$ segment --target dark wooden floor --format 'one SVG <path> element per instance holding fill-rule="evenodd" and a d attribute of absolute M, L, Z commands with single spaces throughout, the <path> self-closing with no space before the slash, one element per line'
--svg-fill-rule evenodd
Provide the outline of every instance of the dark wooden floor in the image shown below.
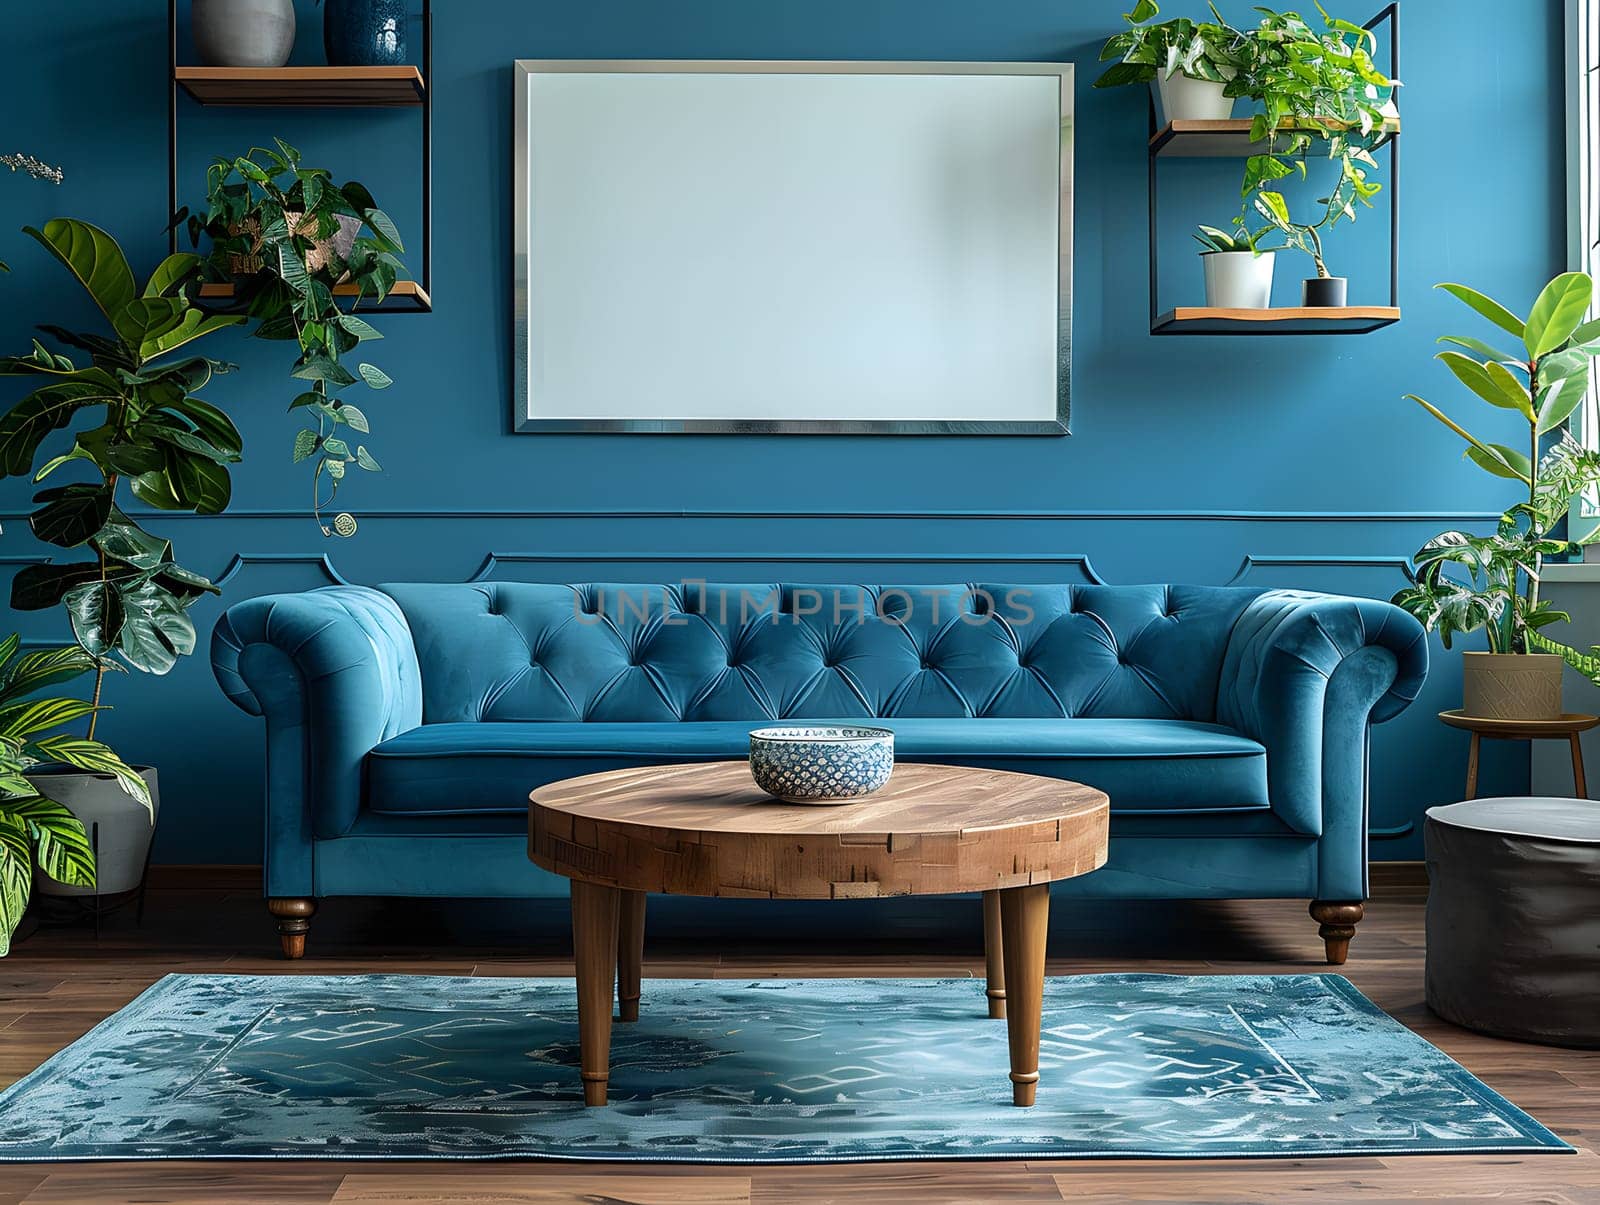
<path fill-rule="evenodd" d="M 340 1202 L 549 1202 L 795 1205 L 836 1201 L 944 1203 L 1094 1201 L 1249 1202 L 1274 1200 L 1600 1202 L 1600 1055 L 1502 1042 L 1460 1031 L 1431 1017 L 1422 1005 L 1423 899 L 1419 889 L 1396 885 L 1370 904 L 1345 973 L 1386 1011 L 1434 1042 L 1581 1149 L 1577 1156 L 1356 1158 L 1321 1160 L 959 1163 L 757 1168 L 537 1164 L 152 1163 L 0 1167 L 0 1204 L 57 1202 Z M 406 901 L 329 903 L 313 927 L 310 957 L 298 964 L 281 963 L 258 895 L 224 876 L 205 886 L 153 890 L 145 926 L 115 918 L 98 942 L 84 930 L 44 929 L 27 938 L 0 966 L 0 1081 L 10 1083 L 169 971 L 352 973 L 370 971 L 495 975 L 570 974 L 564 905 L 434 904 Z M 817 912 L 748 903 L 707 913 L 675 910 L 670 902 L 654 911 L 645 975 L 689 977 L 982 974 L 978 905 L 829 913 L 850 939 L 817 930 Z M 1301 902 L 1057 905 L 1053 919 L 1050 974 L 1127 970 L 1228 974 L 1318 970 L 1321 946 Z"/>

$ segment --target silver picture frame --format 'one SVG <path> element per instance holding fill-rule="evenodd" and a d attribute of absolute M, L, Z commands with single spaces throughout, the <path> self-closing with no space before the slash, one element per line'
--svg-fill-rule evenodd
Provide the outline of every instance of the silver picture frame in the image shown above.
<path fill-rule="evenodd" d="M 513 431 L 518 433 L 747 434 L 837 435 L 1060 436 L 1070 434 L 1074 100 L 1073 64 L 1057 63 L 638 60 L 518 60 L 514 63 L 513 206 Z M 534 161 L 530 149 L 530 94 L 535 78 L 554 73 L 642 73 L 858 75 L 1013 76 L 1052 77 L 1058 81 L 1059 129 L 1056 170 L 1059 184 L 1055 217 L 1055 256 L 1058 267 L 1055 321 L 1055 413 L 1022 420 L 989 420 L 981 417 L 894 420 L 785 418 L 571 417 L 541 417 L 531 381 L 532 202 Z"/>

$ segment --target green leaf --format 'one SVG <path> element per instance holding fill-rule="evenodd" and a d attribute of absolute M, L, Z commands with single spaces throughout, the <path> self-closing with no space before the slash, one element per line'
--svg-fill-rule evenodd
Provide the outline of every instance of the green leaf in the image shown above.
<path fill-rule="evenodd" d="M 113 751 L 101 742 L 69 736 L 55 736 L 35 742 L 35 747 L 51 759 L 86 771 L 113 775 L 126 792 L 146 807 L 147 811 L 152 810 L 149 790 L 143 779 Z"/>
<path fill-rule="evenodd" d="M 1483 400 L 1496 407 L 1530 412 L 1531 403 L 1526 393 L 1502 366 L 1491 361 L 1492 367 L 1499 368 L 1513 387 L 1509 392 L 1491 375 L 1486 366 L 1460 352 L 1446 351 L 1437 354 L 1436 358 L 1447 366 L 1457 378 Z"/>
<path fill-rule="evenodd" d="M 193 653 L 196 642 L 194 625 L 183 606 L 169 593 L 154 583 L 148 583 L 122 594 L 127 620 L 118 651 L 134 668 L 159 675 L 168 672 L 180 657 Z"/>
<path fill-rule="evenodd" d="M 113 320 L 135 296 L 134 278 L 124 254 L 114 239 L 104 231 L 86 222 L 58 218 L 46 223 L 42 231 L 24 226 L 24 232 L 41 244 L 76 277 L 108 320 Z"/>
<path fill-rule="evenodd" d="M 1533 401 L 1528 390 L 1511 371 L 1498 361 L 1489 361 L 1482 366 L 1492 384 L 1511 405 L 1516 410 L 1531 421 L 1534 419 Z"/>
<path fill-rule="evenodd" d="M 318 441 L 316 432 L 307 429 L 303 429 L 296 432 L 293 448 L 293 460 L 296 464 L 306 459 L 315 453 Z"/>
<path fill-rule="evenodd" d="M 348 447 L 344 441 L 336 438 L 327 438 L 323 443 L 322 447 L 325 454 L 342 460 L 348 459 L 350 455 Z"/>
<path fill-rule="evenodd" d="M 25 822 L 0 813 L 0 957 L 9 952 L 11 937 L 20 923 L 31 891 L 33 871 L 31 848 Z"/>
<path fill-rule="evenodd" d="M 38 870 L 56 881 L 71 886 L 94 887 L 96 879 L 96 868 L 90 838 L 82 823 L 62 804 L 36 793 L 30 797 L 0 801 L 0 813 L 11 815 L 25 823 L 33 840 Z"/>
<path fill-rule="evenodd" d="M 80 646 L 93 656 L 104 657 L 116 649 L 126 618 L 121 592 L 115 582 L 95 580 L 69 590 L 62 600 L 72 627 L 73 633 Z"/>
<path fill-rule="evenodd" d="M 1525 324 L 1506 308 L 1490 298 L 1466 286 L 1453 283 L 1444 283 L 1434 286 L 1449 293 L 1504 330 L 1520 339 L 1525 335 Z"/>
<path fill-rule="evenodd" d="M 367 341 L 383 339 L 383 334 L 375 327 L 353 314 L 341 314 L 334 320 L 340 327 L 359 341 Z"/>
<path fill-rule="evenodd" d="M 26 566 L 12 578 L 11 607 L 21 611 L 31 611 L 47 609 L 58 605 L 68 590 L 99 577 L 99 566 L 94 561 L 67 565 L 46 564 Z"/>
<path fill-rule="evenodd" d="M 370 455 L 365 447 L 358 447 L 355 462 L 362 469 L 375 472 L 381 471 L 381 465 Z"/>
<path fill-rule="evenodd" d="M 1136 0 L 1131 12 L 1123 14 L 1123 19 L 1130 24 L 1138 24 L 1146 21 L 1159 14 L 1159 9 L 1155 0 Z"/>
<path fill-rule="evenodd" d="M 1474 449 L 1480 453 L 1488 463 L 1475 459 L 1477 463 L 1498 475 L 1505 475 L 1499 470 L 1512 467 L 1509 462 L 1502 463 L 1502 459 L 1494 449 L 1494 445 L 1487 444 L 1479 440 L 1457 424 L 1435 406 L 1418 396 L 1407 394 L 1405 398 L 1416 402 L 1470 445 L 1469 456 Z M 1515 475 L 1526 484 L 1531 484 L 1527 475 L 1524 473 Z M 1489 468 L 1489 463 L 1496 464 L 1496 468 Z"/>
<path fill-rule="evenodd" d="M 20 635 L 13 632 L 0 643 L 0 675 L 9 672 L 5 668 L 20 647 Z"/>
<path fill-rule="evenodd" d="M 0 475 L 17 476 L 28 474 L 41 443 L 54 430 L 64 428 L 79 408 L 112 400 L 116 391 L 96 383 L 61 382 L 44 386 L 23 398 L 0 418 Z"/>
<path fill-rule="evenodd" d="M 4 677 L 4 687 L 0 691 L 0 699 L 8 702 L 46 688 L 69 681 L 95 669 L 97 663 L 94 658 L 75 644 L 55 649 L 35 650 L 25 654 L 9 667 Z"/>
<path fill-rule="evenodd" d="M 1531 471 L 1531 462 L 1526 455 L 1504 445 L 1496 444 L 1478 444 L 1467 447 L 1466 455 L 1478 466 L 1499 477 L 1527 482 Z"/>
<path fill-rule="evenodd" d="M 372 208 L 365 211 L 363 215 L 368 224 L 378 233 L 386 250 L 403 253 L 404 248 L 400 233 L 388 215 L 378 208 Z"/>
<path fill-rule="evenodd" d="M 1580 371 L 1570 376 L 1549 382 L 1541 398 L 1536 431 L 1542 435 L 1554 430 L 1569 418 L 1588 393 L 1590 378 L 1590 367 L 1586 363 Z"/>
<path fill-rule="evenodd" d="M 1525 327 L 1524 341 L 1530 357 L 1536 359 L 1565 345 L 1578 327 L 1590 305 L 1593 294 L 1593 281 L 1585 273 L 1569 272 L 1557 276 L 1542 290 L 1531 311 Z"/>
<path fill-rule="evenodd" d="M 1441 336 L 1436 342 L 1451 344 L 1472 351 L 1487 361 L 1494 361 L 1521 366 L 1523 362 L 1520 357 L 1500 350 L 1478 339 L 1459 336 Z"/>
<path fill-rule="evenodd" d="M 365 434 L 370 432 L 369 424 L 364 412 L 357 407 L 349 404 L 343 404 L 337 409 L 337 413 L 342 421 L 348 424 L 352 430 Z"/>
<path fill-rule="evenodd" d="M 242 438 L 232 420 L 221 410 L 197 397 L 187 396 L 170 404 L 168 408 L 177 412 L 193 422 L 201 436 L 229 460 L 237 460 L 242 450 Z"/>
<path fill-rule="evenodd" d="M 19 739 L 65 725 L 102 709 L 87 701 L 71 698 L 55 698 L 40 700 L 28 700 L 0 708 L 0 733 L 9 738 Z"/>
<path fill-rule="evenodd" d="M 177 252 L 168 256 L 151 275 L 142 294 L 147 298 L 169 297 L 177 293 L 181 285 L 192 275 L 202 262 L 200 256 L 190 252 Z"/>
<path fill-rule="evenodd" d="M 391 378 L 381 370 L 370 364 L 363 363 L 358 366 L 361 376 L 368 386 L 375 390 L 381 390 L 389 387 L 393 383 Z"/>
<path fill-rule="evenodd" d="M 140 360 L 146 362 L 160 358 L 195 340 L 215 332 L 247 321 L 247 316 L 240 314 L 207 314 L 197 309 L 188 309 L 176 325 L 146 338 L 139 346 Z"/>
<path fill-rule="evenodd" d="M 221 514 L 231 500 L 231 475 L 225 465 L 205 455 L 191 455 L 173 448 L 169 453 L 166 475 L 174 493 L 184 506 L 200 514 Z"/>
<path fill-rule="evenodd" d="M 112 510 L 112 492 L 109 488 L 91 487 L 67 487 L 67 491 L 49 501 L 29 518 L 30 526 L 36 538 L 61 547 L 71 548 L 83 545 L 106 524 Z"/>

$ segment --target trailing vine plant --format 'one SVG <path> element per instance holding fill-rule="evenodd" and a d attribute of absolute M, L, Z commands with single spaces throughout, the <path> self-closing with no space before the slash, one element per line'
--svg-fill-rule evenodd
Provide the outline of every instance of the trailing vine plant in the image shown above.
<path fill-rule="evenodd" d="M 242 157 L 216 159 L 208 169 L 205 213 L 178 212 L 173 223 L 185 223 L 195 247 L 206 236 L 211 244 L 200 268 L 203 280 L 234 284 L 237 308 L 256 321 L 255 337 L 296 342 L 299 352 L 290 375 L 302 384 L 289 409 L 302 412 L 307 424 L 295 433 L 292 460 L 313 463 L 312 508 L 324 535 L 354 535 L 356 521 L 345 513 L 323 521 L 351 467 L 374 473 L 382 467 L 358 437 L 371 433 L 368 416 L 340 393 L 358 383 L 377 391 L 391 386 L 391 377 L 370 363 L 358 362 L 353 372 L 344 359 L 363 343 L 381 338 L 381 333 L 352 310 L 363 301 L 382 302 L 404 270 L 402 236 L 365 187 L 353 181 L 337 186 L 328 170 L 303 167 L 300 153 L 279 138 L 275 149 L 256 147 Z M 341 287 L 356 296 L 351 312 L 340 308 L 334 291 Z"/>

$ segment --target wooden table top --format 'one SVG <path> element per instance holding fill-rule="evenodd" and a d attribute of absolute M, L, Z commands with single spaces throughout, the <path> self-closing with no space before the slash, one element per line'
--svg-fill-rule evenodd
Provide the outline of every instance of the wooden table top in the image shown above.
<path fill-rule="evenodd" d="M 1553 719 L 1541 720 L 1518 720 L 1471 716 L 1460 710 L 1439 712 L 1439 719 L 1449 726 L 1474 732 L 1481 736 L 1503 739 L 1535 739 L 1551 737 L 1565 737 L 1600 726 L 1600 716 L 1581 713 L 1569 713 Z"/>
<path fill-rule="evenodd" d="M 796 805 L 775 800 L 755 786 L 746 761 L 622 769 L 568 780 L 537 789 L 530 796 L 530 856 L 537 865 L 561 875 L 635 890 L 697 895 L 790 898 L 844 898 L 994 890 L 1069 877 L 1096 869 L 1106 858 L 1109 805 L 1105 794 L 1082 784 L 1016 772 L 897 762 L 888 785 L 860 801 L 836 806 Z"/>

